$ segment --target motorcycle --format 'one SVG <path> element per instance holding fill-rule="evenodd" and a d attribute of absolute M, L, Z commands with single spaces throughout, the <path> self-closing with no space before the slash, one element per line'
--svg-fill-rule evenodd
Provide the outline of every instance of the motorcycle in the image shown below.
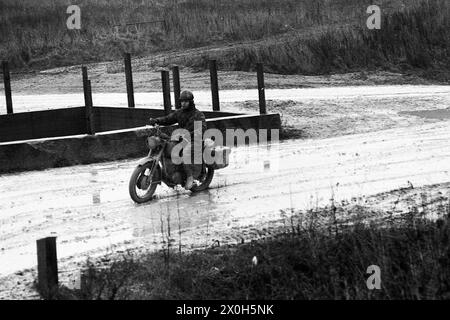
<path fill-rule="evenodd" d="M 152 200 L 154 194 L 157 188 L 162 182 L 172 189 L 179 185 L 185 185 L 187 176 L 184 171 L 182 164 L 177 165 L 172 162 L 171 157 L 172 148 L 181 141 L 174 141 L 167 135 L 162 132 L 159 125 L 155 125 L 156 134 L 147 138 L 147 144 L 149 148 L 149 154 L 144 158 L 140 159 L 131 176 L 129 183 L 129 193 L 133 201 L 137 203 L 144 203 Z M 231 149 L 226 147 L 215 146 L 213 141 L 209 139 L 205 143 L 205 148 L 211 148 L 210 153 L 214 157 L 218 151 L 224 159 L 220 163 L 206 164 L 204 160 L 200 168 L 193 171 L 194 180 L 194 184 L 190 191 L 195 192 L 206 190 L 209 186 L 213 178 L 215 170 L 219 170 L 228 166 Z"/>

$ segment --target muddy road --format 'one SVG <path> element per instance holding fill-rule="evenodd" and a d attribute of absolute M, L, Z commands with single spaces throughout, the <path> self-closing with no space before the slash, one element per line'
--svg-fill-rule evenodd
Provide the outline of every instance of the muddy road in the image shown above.
<path fill-rule="evenodd" d="M 234 148 L 229 168 L 217 172 L 210 190 L 193 195 L 181 189 L 177 191 L 162 187 L 157 190 L 157 199 L 149 204 L 136 205 L 129 198 L 127 189 L 128 179 L 136 161 L 126 161 L 56 169 L 1 176 L 0 215 L 0 276 L 36 265 L 35 240 L 49 235 L 57 236 L 59 258 L 83 257 L 128 247 L 160 248 L 164 240 L 186 248 L 202 247 L 218 240 L 222 243 L 239 241 L 246 233 L 270 226 L 270 222 L 279 219 L 281 210 L 314 208 L 326 205 L 332 196 L 335 200 L 363 201 L 364 197 L 406 186 L 410 183 L 416 187 L 432 184 L 449 182 L 450 177 L 450 121 L 421 126 L 319 140 L 292 140 L 268 147 L 258 146 Z"/>
<path fill-rule="evenodd" d="M 266 97 L 271 100 L 290 99 L 288 104 L 273 105 L 293 124 L 319 134 L 309 139 L 286 140 L 270 146 L 256 146 L 233 148 L 230 167 L 216 172 L 210 189 L 197 194 L 163 187 L 158 188 L 155 201 L 142 205 L 135 205 L 128 196 L 128 180 L 136 163 L 136 159 L 123 161 L 21 173 L 0 175 L 0 297 L 11 297 L 10 291 L 17 286 L 17 273 L 29 268 L 27 283 L 32 282 L 36 264 L 36 239 L 48 236 L 57 236 L 59 262 L 61 266 L 61 280 L 65 277 L 65 270 L 85 261 L 87 257 L 98 257 L 108 254 L 119 254 L 129 249 L 138 252 L 163 248 L 169 245 L 183 250 L 227 243 L 237 243 L 268 234 L 286 220 L 286 212 L 316 208 L 330 204 L 330 199 L 363 205 L 369 199 L 374 202 L 373 196 L 404 188 L 418 188 L 439 184 L 443 186 L 440 194 L 447 192 L 450 175 L 450 113 L 444 109 L 450 105 L 450 86 L 387 86 L 311 89 L 267 90 Z M 16 97 L 16 105 L 20 111 L 41 109 L 50 99 L 55 107 L 78 103 L 79 96 L 53 95 L 40 97 L 32 96 Z M 238 92 L 221 92 L 221 99 L 227 107 L 243 110 L 248 113 L 257 112 L 257 107 L 247 103 L 231 103 L 256 99 L 256 91 L 244 90 Z M 105 104 L 120 106 L 127 104 L 125 96 L 108 95 Z M 137 96 L 138 105 L 147 106 L 149 101 L 158 104 L 150 93 Z M 198 92 L 198 105 L 207 105 L 210 98 L 208 92 Z M 399 114 L 419 110 L 431 111 L 427 116 Z M 30 297 L 29 292 L 15 297 Z"/>

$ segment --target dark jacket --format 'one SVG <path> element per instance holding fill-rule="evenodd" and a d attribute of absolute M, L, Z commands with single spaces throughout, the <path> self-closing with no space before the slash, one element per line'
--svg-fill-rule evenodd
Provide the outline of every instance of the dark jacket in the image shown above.
<path fill-rule="evenodd" d="M 185 110 L 181 109 L 178 109 L 166 116 L 157 118 L 156 119 L 159 125 L 170 125 L 178 123 L 179 127 L 188 130 L 192 134 L 194 130 L 194 121 L 202 121 L 202 135 L 207 128 L 205 116 L 202 112 L 195 108 L 195 105 L 192 105 L 189 109 Z"/>

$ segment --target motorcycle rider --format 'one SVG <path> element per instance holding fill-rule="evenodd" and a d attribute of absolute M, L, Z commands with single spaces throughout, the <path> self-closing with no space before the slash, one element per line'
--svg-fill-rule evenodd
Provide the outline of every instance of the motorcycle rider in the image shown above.
<path fill-rule="evenodd" d="M 149 118 L 149 124 L 152 125 L 156 124 L 163 125 L 170 125 L 178 123 L 179 127 L 185 129 L 191 133 L 191 143 L 190 147 L 191 159 L 191 164 L 183 163 L 183 167 L 187 176 L 185 187 L 186 190 L 190 190 L 193 186 L 194 179 L 193 174 L 196 164 L 193 163 L 194 155 L 194 121 L 201 121 L 202 127 L 202 136 L 207 127 L 206 124 L 205 115 L 195 107 L 194 96 L 192 92 L 186 90 L 181 93 L 179 98 L 181 107 L 168 115 L 163 117 L 153 118 Z"/>

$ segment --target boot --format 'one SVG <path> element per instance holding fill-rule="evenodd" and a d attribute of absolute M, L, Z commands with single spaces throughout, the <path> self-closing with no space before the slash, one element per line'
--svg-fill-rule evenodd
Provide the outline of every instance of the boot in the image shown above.
<path fill-rule="evenodd" d="M 194 179 L 192 175 L 188 175 L 186 180 L 185 187 L 186 190 L 190 190 L 193 187 Z"/>

